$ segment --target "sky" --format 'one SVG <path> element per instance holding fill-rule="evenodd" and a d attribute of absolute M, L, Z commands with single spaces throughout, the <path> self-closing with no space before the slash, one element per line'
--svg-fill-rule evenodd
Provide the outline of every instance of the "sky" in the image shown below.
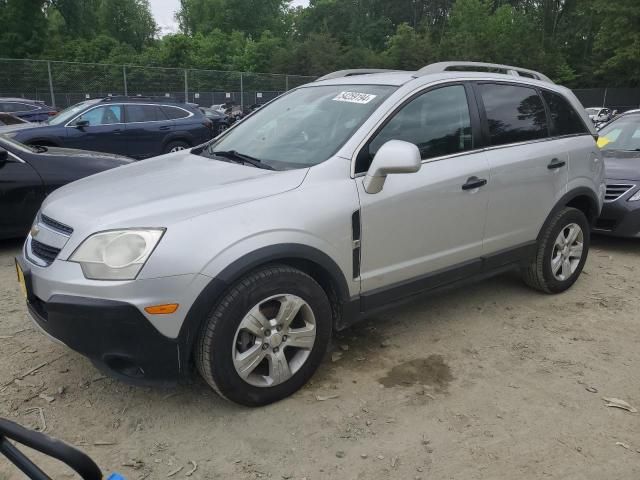
<path fill-rule="evenodd" d="M 174 33 L 178 30 L 178 26 L 174 16 L 180 5 L 180 0 L 150 0 L 151 9 L 157 23 L 160 28 L 162 35 L 170 33 Z M 304 6 L 308 5 L 309 0 L 293 0 L 292 3 L 293 6 L 303 5 Z"/>

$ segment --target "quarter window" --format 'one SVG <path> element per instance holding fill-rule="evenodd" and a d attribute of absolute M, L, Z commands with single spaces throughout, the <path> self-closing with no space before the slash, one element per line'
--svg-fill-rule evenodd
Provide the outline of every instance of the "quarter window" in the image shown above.
<path fill-rule="evenodd" d="M 429 91 L 414 99 L 400 110 L 382 129 L 368 145 L 358 159 L 357 172 L 366 171 L 379 148 L 385 143 L 391 140 L 403 140 L 414 144 L 419 148 L 422 159 L 427 159 L 462 152 L 473 148 L 470 117 L 465 88 L 461 85 L 452 85 Z"/>
<path fill-rule="evenodd" d="M 167 120 L 167 119 L 160 107 L 155 105 L 125 105 L 127 123 L 138 122 L 146 122 L 163 120 Z"/>
<path fill-rule="evenodd" d="M 186 118 L 190 113 L 180 108 L 168 106 L 161 106 L 162 110 L 165 115 L 168 119 L 177 119 Z"/>
<path fill-rule="evenodd" d="M 499 84 L 479 84 L 479 88 L 486 114 L 489 130 L 491 145 L 499 145 L 534 140 L 547 137 L 548 133 L 546 114 L 542 101 L 535 89 L 527 87 Z"/>
<path fill-rule="evenodd" d="M 122 123 L 122 109 L 120 105 L 110 105 L 108 106 L 102 106 L 89 110 L 78 117 L 73 123 L 76 124 L 80 121 L 88 121 L 91 126 L 115 124 Z"/>
<path fill-rule="evenodd" d="M 548 106 L 551 118 L 551 136 L 558 136 L 580 134 L 588 134 L 589 132 L 585 126 L 580 116 L 564 97 L 556 93 L 543 90 L 542 95 Z"/>

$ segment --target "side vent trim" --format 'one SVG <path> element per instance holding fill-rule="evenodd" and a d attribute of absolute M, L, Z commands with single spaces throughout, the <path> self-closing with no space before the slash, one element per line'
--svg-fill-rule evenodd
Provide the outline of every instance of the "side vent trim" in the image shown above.
<path fill-rule="evenodd" d="M 361 229 L 360 210 L 356 210 L 352 215 L 352 244 L 353 266 L 353 279 L 360 277 L 360 260 L 361 238 Z"/>

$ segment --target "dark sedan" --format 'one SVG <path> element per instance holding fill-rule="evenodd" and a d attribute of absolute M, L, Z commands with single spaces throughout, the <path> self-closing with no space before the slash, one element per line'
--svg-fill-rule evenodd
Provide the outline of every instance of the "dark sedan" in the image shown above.
<path fill-rule="evenodd" d="M 15 116 L 30 122 L 42 122 L 57 114 L 57 110 L 45 104 L 45 102 L 20 98 L 0 98 L 0 112 L 5 113 L 9 113 Z"/>
<path fill-rule="evenodd" d="M 0 239 L 25 236 L 42 202 L 49 193 L 61 186 L 84 177 L 132 162 L 129 158 L 101 153 L 52 147 L 29 147 L 17 142 L 4 134 L 0 134 Z"/>
<path fill-rule="evenodd" d="M 607 181 L 607 187 L 603 211 L 596 223 L 595 230 L 601 233 L 625 237 L 640 237 L 640 110 L 623 114 L 608 124 L 599 132 L 600 136 L 598 143 L 603 152 Z"/>
<path fill-rule="evenodd" d="M 23 128 L 13 136 L 19 142 L 30 145 L 54 146 L 94 150 L 141 159 L 189 148 L 204 143 L 212 138 L 212 123 L 196 107 L 167 98 L 141 97 L 106 97 L 108 98 L 87 100 L 66 109 L 43 124 L 35 125 L 31 128 Z"/>

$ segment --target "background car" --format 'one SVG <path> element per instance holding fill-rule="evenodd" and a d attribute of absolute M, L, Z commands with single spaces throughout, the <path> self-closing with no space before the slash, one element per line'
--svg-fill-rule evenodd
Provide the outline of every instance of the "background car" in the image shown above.
<path fill-rule="evenodd" d="M 607 176 L 605 202 L 602 212 L 594 227 L 597 232 L 616 236 L 629 237 L 640 237 L 640 109 L 624 113 L 605 126 L 600 132 L 598 144 L 602 150 L 605 162 L 605 170 Z"/>
<path fill-rule="evenodd" d="M 0 239 L 22 237 L 26 235 L 42 202 L 47 195 L 61 186 L 76 180 L 99 172 L 130 163 L 132 160 L 124 157 L 95 152 L 75 150 L 52 147 L 26 146 L 3 134 L 0 135 Z"/>
<path fill-rule="evenodd" d="M 28 124 L 29 122 L 25 120 L 10 114 L 4 113 L 0 113 L 0 126 L 15 125 L 24 124 Z"/>
<path fill-rule="evenodd" d="M 214 137 L 218 135 L 229 128 L 229 126 L 235 121 L 227 115 L 217 110 L 210 108 L 202 107 L 198 107 L 203 114 L 208 119 L 212 122 L 213 126 Z"/>
<path fill-rule="evenodd" d="M 605 107 L 590 107 L 586 109 L 590 119 L 595 123 L 603 123 L 609 121 L 612 117 L 612 113 L 610 109 Z"/>
<path fill-rule="evenodd" d="M 55 116 L 58 112 L 57 110 L 41 101 L 18 98 L 0 98 L 0 112 L 13 114 L 13 115 L 31 122 L 40 122 L 48 120 L 50 117 Z"/>
<path fill-rule="evenodd" d="M 13 133 L 15 140 L 30 145 L 57 146 L 92 150 L 123 155 L 140 159 L 189 148 L 204 143 L 213 137 L 213 125 L 197 107 L 167 98 L 135 97 L 109 97 L 101 99 L 87 100 L 66 109 L 45 123 L 28 128 L 23 128 Z"/>

